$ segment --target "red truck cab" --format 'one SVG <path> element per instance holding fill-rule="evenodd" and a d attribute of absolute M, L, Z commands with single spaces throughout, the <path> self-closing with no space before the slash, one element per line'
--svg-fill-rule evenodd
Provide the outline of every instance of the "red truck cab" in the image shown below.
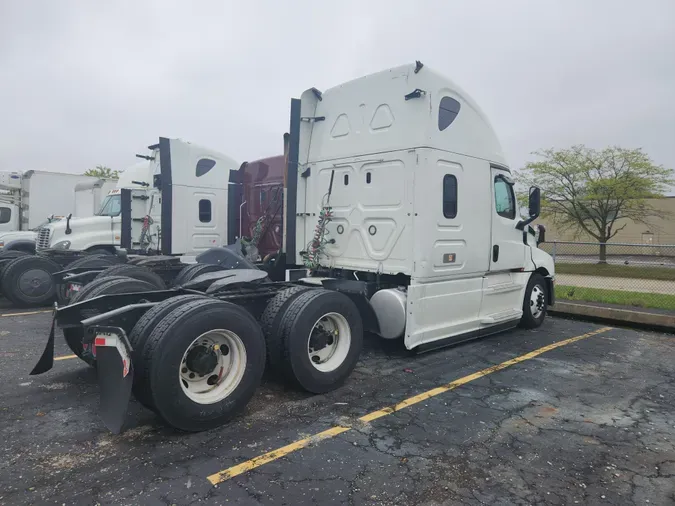
<path fill-rule="evenodd" d="M 282 219 L 285 161 L 284 155 L 280 155 L 249 162 L 244 162 L 238 172 L 238 186 L 232 207 L 237 209 L 237 219 L 236 224 L 231 222 L 235 237 L 241 237 L 246 242 L 252 242 L 257 247 L 260 258 L 264 260 L 269 255 L 277 254 L 281 250 L 282 234 Z"/>

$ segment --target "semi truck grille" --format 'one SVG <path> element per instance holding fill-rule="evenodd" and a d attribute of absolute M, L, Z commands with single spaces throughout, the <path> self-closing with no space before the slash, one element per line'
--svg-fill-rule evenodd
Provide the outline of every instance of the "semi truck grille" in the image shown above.
<path fill-rule="evenodd" d="M 49 247 L 50 233 L 50 229 L 45 227 L 38 230 L 37 238 L 36 243 L 36 249 L 38 250 L 45 249 Z"/>

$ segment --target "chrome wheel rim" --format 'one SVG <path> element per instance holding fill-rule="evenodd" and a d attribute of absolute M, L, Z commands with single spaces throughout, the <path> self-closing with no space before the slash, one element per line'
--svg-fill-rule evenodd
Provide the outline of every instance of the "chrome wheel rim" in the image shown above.
<path fill-rule="evenodd" d="M 541 286 L 537 284 L 533 286 L 531 293 L 530 300 L 530 308 L 531 314 L 536 320 L 540 317 L 544 310 L 545 302 L 545 297 L 544 292 Z"/>

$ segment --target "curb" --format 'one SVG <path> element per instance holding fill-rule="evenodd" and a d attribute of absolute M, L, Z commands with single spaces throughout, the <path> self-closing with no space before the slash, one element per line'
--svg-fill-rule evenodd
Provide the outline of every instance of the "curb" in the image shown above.
<path fill-rule="evenodd" d="M 560 316 L 576 317 L 582 319 L 606 322 L 633 327 L 649 329 L 656 329 L 672 333 L 675 333 L 675 314 L 665 314 L 624 309 L 605 307 L 564 302 L 558 300 L 553 307 L 549 308 L 548 312 L 553 315 Z"/>

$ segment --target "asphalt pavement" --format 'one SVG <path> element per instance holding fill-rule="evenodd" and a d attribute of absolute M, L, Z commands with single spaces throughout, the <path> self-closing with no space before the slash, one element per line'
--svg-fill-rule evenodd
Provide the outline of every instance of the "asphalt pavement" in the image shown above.
<path fill-rule="evenodd" d="M 43 350 L 51 315 L 42 312 L 12 316 L 19 311 L 5 309 L 0 317 L 0 438 L 0 504 L 211 504 L 274 505 L 331 504 L 423 505 L 486 504 L 675 504 L 675 337 L 549 317 L 542 328 L 532 331 L 516 330 L 438 351 L 414 356 L 397 344 L 368 336 L 361 362 L 345 386 L 326 395 L 311 395 L 288 388 L 268 376 L 245 412 L 223 428 L 196 434 L 181 433 L 163 426 L 153 413 L 132 402 L 125 431 L 118 436 L 108 433 L 97 416 L 98 392 L 95 371 L 71 355 L 62 338 L 57 339 L 55 369 L 41 376 L 27 375 Z"/>

